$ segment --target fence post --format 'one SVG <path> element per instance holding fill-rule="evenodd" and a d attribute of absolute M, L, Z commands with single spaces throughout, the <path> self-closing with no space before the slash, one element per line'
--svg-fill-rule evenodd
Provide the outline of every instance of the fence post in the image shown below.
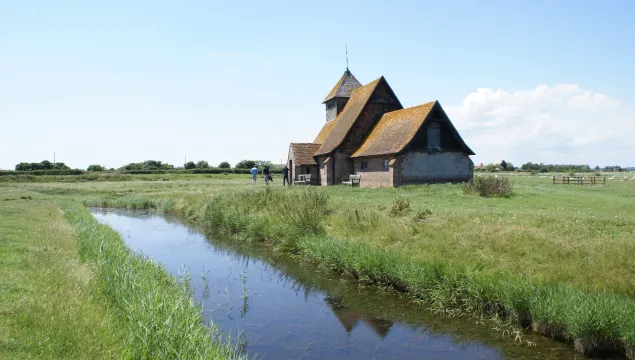
<path fill-rule="evenodd" d="M 603 179 L 603 184 L 605 187 L 606 183 L 606 176 L 604 176 Z"/>
<path fill-rule="evenodd" d="M 552 176 L 552 182 L 555 186 L 555 176 Z"/>

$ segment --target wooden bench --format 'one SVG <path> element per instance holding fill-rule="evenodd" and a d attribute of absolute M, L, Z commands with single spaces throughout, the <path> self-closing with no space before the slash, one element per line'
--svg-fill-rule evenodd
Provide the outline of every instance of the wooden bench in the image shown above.
<path fill-rule="evenodd" d="M 350 175 L 348 179 L 342 179 L 342 184 L 346 185 L 350 185 L 351 187 L 358 186 L 359 186 L 361 177 L 361 175 Z"/>
<path fill-rule="evenodd" d="M 302 175 L 298 175 L 298 179 L 293 183 L 296 185 L 304 185 L 311 184 L 311 175 L 309 174 L 300 174 Z"/>

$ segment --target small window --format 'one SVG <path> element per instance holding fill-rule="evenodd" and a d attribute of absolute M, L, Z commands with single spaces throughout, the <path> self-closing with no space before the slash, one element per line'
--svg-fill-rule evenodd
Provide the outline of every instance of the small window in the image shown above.
<path fill-rule="evenodd" d="M 431 149 L 440 149 L 440 128 L 438 125 L 434 124 L 429 127 L 427 131 L 428 139 L 428 148 Z"/>
<path fill-rule="evenodd" d="M 368 166 L 368 162 L 366 161 L 361 161 L 360 168 L 362 170 L 367 170 Z"/>
<path fill-rule="evenodd" d="M 388 170 L 389 168 L 389 160 L 385 159 L 383 162 L 383 168 L 384 170 Z"/>
<path fill-rule="evenodd" d="M 312 173 L 310 171 L 310 167 L 306 167 L 305 173 L 308 174 Z"/>

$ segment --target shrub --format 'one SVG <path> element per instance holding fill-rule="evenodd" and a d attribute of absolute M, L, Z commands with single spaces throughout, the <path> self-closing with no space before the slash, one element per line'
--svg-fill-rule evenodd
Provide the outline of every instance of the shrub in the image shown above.
<path fill-rule="evenodd" d="M 99 165 L 89 165 L 87 169 L 88 172 L 99 171 L 103 171 L 106 169 L 103 166 Z"/>
<path fill-rule="evenodd" d="M 464 186 L 464 193 L 469 194 L 478 194 L 484 197 L 508 197 L 512 195 L 511 183 L 507 177 L 484 176 L 482 177 L 476 177 L 473 182 L 469 183 Z"/>
<path fill-rule="evenodd" d="M 256 163 L 256 161 L 250 160 L 244 160 L 242 161 L 241 161 L 235 165 L 235 168 L 242 169 L 251 169 Z"/>
<path fill-rule="evenodd" d="M 202 160 L 198 162 L 197 161 L 196 168 L 203 169 L 208 168 L 210 167 L 207 161 L 204 161 Z"/>
<path fill-rule="evenodd" d="M 394 201 L 389 213 L 392 217 L 401 216 L 407 214 L 410 210 L 410 204 L 409 200 L 403 197 L 399 196 L 398 196 Z"/>

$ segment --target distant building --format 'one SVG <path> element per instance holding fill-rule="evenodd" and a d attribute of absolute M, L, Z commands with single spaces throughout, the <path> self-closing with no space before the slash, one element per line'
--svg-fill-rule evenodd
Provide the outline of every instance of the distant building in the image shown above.
<path fill-rule="evenodd" d="M 407 184 L 468 181 L 473 177 L 474 165 L 469 156 L 475 154 L 465 143 L 437 100 L 405 110 L 383 76 L 364 86 L 347 69 L 323 102 L 326 108 L 326 123 L 312 143 L 290 143 L 288 162 L 292 180 L 297 180 L 299 175 L 310 174 L 311 183 L 323 185 L 339 184 L 351 175 L 361 175 L 360 186 L 367 187 L 387 186 L 392 187 Z"/>

